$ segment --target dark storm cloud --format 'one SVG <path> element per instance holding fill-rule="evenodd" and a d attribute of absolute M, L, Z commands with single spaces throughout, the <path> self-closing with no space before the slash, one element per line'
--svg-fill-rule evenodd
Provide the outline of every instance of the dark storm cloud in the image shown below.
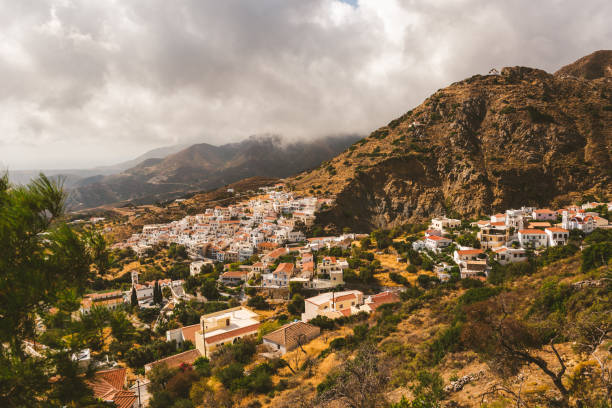
<path fill-rule="evenodd" d="M 37 1 L 0 1 L 0 161 L 14 167 L 71 167 L 119 161 L 156 146 L 195 141 L 221 143 L 240 139 L 254 133 L 278 133 L 294 139 L 349 132 L 366 133 L 415 106 L 433 91 L 465 77 L 507 65 L 532 65 L 551 71 L 597 49 L 610 48 L 612 3 L 598 0 L 586 2 L 546 1 L 424 0 L 420 1 L 362 0 L 356 3 L 333 0 L 198 1 L 124 0 L 95 2 L 59 0 Z"/>

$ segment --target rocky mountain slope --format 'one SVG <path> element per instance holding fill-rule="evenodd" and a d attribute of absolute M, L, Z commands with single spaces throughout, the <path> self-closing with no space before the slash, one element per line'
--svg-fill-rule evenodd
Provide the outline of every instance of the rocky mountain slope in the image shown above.
<path fill-rule="evenodd" d="M 93 182 L 89 181 L 71 191 L 69 205 L 74 210 L 131 200 L 141 203 L 149 203 L 179 196 L 189 192 L 213 189 L 249 177 L 286 177 L 316 166 L 338 154 L 359 137 L 353 136 L 341 136 L 324 138 L 308 142 L 289 143 L 276 136 L 256 136 L 239 143 L 214 146 L 206 143 L 196 144 L 164 158 L 148 158 L 137 165 L 119 174 L 99 178 Z"/>
<path fill-rule="evenodd" d="M 358 230 L 390 226 L 435 215 L 457 213 L 471 215 L 490 213 L 496 209 L 535 205 L 561 204 L 578 195 L 589 193 L 605 199 L 612 193 L 612 78 L 608 76 L 611 51 L 596 53 L 564 68 L 554 75 L 538 69 L 523 67 L 506 67 L 498 74 L 473 76 L 434 93 L 420 105 L 350 147 L 343 153 L 314 170 L 289 179 L 298 191 L 314 191 L 336 199 L 335 205 L 319 214 L 319 223 L 331 227 L 351 227 Z"/>

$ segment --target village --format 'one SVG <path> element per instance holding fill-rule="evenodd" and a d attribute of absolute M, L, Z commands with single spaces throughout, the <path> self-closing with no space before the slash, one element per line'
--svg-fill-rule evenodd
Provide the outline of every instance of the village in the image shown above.
<path fill-rule="evenodd" d="M 357 234 L 349 232 L 336 236 L 305 237 L 315 220 L 315 213 L 330 201 L 311 197 L 296 198 L 281 185 L 262 189 L 256 197 L 233 206 L 210 208 L 205 212 L 165 224 L 145 225 L 141 232 L 113 246 L 114 250 L 130 249 L 141 258 L 170 245 L 183 247 L 189 259 L 189 276 L 182 279 L 159 279 L 139 283 L 140 270 L 130 270 L 130 286 L 126 289 L 86 294 L 74 319 L 84 318 L 101 309 L 110 311 L 151 310 L 154 314 L 146 324 L 131 315 L 130 320 L 154 331 L 169 345 L 158 359 L 146 358 L 127 371 L 120 361 L 103 364 L 91 383 L 95 396 L 124 407 L 141 406 L 149 397 L 147 390 L 148 376 L 157 367 L 172 369 L 200 364 L 216 357 L 216 350 L 241 340 L 258 339 L 258 352 L 264 359 L 277 358 L 316 339 L 327 322 L 375 312 L 381 305 L 399 302 L 404 290 L 423 276 L 433 283 L 469 279 L 485 281 L 493 266 L 527 261 L 548 248 L 566 245 L 573 235 L 586 235 L 598 228 L 610 228 L 608 220 L 594 209 L 612 210 L 612 203 L 591 203 L 554 210 L 528 207 L 507 210 L 476 222 L 437 216 L 418 233 L 395 237 L 383 245 L 380 234 Z M 385 273 L 385 266 L 375 259 L 385 254 L 391 255 L 399 265 L 404 264 L 406 271 L 388 273 L 392 284 L 376 282 L 376 275 Z M 375 275 L 367 281 L 359 259 L 369 259 Z M 177 317 L 178 311 L 190 307 L 193 313 L 190 322 Z M 91 361 L 91 350 L 85 350 L 76 357 L 85 364 Z M 211 306 L 208 313 L 195 314 L 197 304 Z M 205 293 L 202 288 L 212 281 L 212 288 Z"/>

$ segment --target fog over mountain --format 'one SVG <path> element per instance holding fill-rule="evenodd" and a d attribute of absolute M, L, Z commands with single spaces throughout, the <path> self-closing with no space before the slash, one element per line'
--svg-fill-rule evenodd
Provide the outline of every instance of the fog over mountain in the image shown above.
<path fill-rule="evenodd" d="M 207 143 L 218 144 L 242 140 L 251 134 L 271 133 L 294 139 L 314 138 L 331 134 L 363 134 L 392 119 L 439 88 L 470 75 L 509 65 L 538 66 L 550 72 L 592 50 L 610 47 L 612 2 L 602 0 L 583 2 L 536 1 L 490 2 L 482 0 L 448 0 L 428 1 L 364 0 L 345 2 L 337 0 L 195 1 L 131 0 L 108 2 L 46 0 L 37 2 L 0 1 L 0 164 L 15 169 L 50 168 L 80 168 L 111 164 L 127 160 L 148 149 L 175 144 Z"/>

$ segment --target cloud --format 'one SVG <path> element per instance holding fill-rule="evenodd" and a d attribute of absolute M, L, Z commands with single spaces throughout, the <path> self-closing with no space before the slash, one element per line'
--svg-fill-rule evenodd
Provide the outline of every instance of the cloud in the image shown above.
<path fill-rule="evenodd" d="M 291 138 L 312 138 L 334 133 L 367 133 L 414 107 L 435 90 L 468 76 L 509 65 L 529 65 L 552 71 L 594 50 L 609 47 L 612 31 L 608 18 L 612 13 L 612 2 L 600 0 L 579 3 L 556 0 L 499 2 L 479 0 L 314 0 L 212 1 L 190 0 L 121 0 L 97 2 L 82 0 L 0 1 L 0 162 L 13 168 L 73 167 L 118 162 L 156 146 L 197 141 L 217 144 L 239 140 L 255 133 L 276 133 Z"/>

